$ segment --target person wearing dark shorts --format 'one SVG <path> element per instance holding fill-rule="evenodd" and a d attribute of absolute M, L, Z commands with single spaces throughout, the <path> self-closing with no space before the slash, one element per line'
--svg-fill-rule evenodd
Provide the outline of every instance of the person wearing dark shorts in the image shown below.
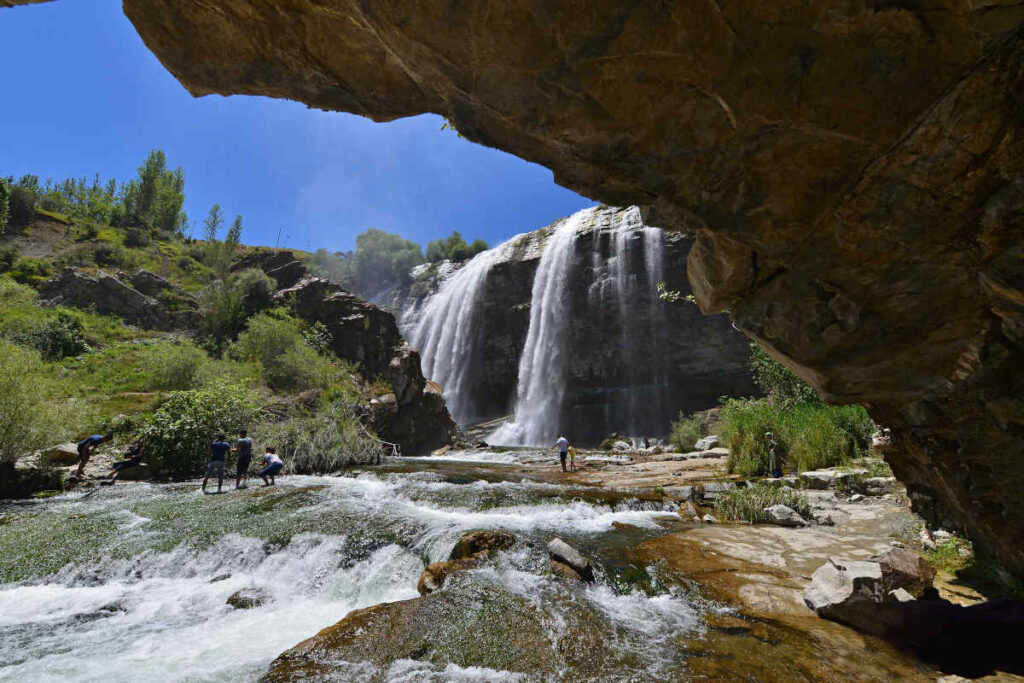
<path fill-rule="evenodd" d="M 247 487 L 243 482 L 248 478 L 248 470 L 251 462 L 252 452 L 252 440 L 247 435 L 247 430 L 240 430 L 238 439 L 234 450 L 237 455 L 236 480 L 236 489 L 242 489 Z"/>
<path fill-rule="evenodd" d="M 125 459 L 117 462 L 113 463 L 111 471 L 108 476 L 111 482 L 115 481 L 122 471 L 130 468 L 137 467 L 141 462 L 144 446 L 142 439 L 138 439 L 129 445 L 125 452 Z"/>
<path fill-rule="evenodd" d="M 264 482 L 264 486 L 270 486 L 275 485 L 275 475 L 279 473 L 283 467 L 283 462 L 276 453 L 276 449 L 272 447 L 268 447 L 266 452 L 262 458 L 266 465 L 258 473 Z"/>
<path fill-rule="evenodd" d="M 566 464 L 569 448 L 569 442 L 564 436 L 560 436 L 554 445 L 559 449 L 561 468 L 563 472 L 567 472 Z"/>
<path fill-rule="evenodd" d="M 79 459 L 78 468 L 74 476 L 79 479 L 83 476 L 85 467 L 94 451 L 100 444 L 111 440 L 112 434 L 101 435 L 95 434 L 84 439 L 78 443 L 77 448 Z"/>
<path fill-rule="evenodd" d="M 228 451 L 232 450 L 230 444 L 225 441 L 225 436 L 221 433 L 210 447 L 210 459 L 207 466 L 205 476 L 202 485 L 202 490 L 205 494 L 207 483 L 210 477 L 216 475 L 218 479 L 218 488 L 217 493 L 221 493 Z"/>

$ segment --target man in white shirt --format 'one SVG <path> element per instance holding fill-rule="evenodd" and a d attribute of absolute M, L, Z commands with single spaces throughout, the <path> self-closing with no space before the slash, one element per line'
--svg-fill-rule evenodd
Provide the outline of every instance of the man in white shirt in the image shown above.
<path fill-rule="evenodd" d="M 566 463 L 569 447 L 569 443 L 564 436 L 560 436 L 554 445 L 559 449 L 561 466 L 563 472 L 567 472 Z"/>
<path fill-rule="evenodd" d="M 264 486 L 275 485 L 275 475 L 279 473 L 283 467 L 283 462 L 276 453 L 276 449 L 272 447 L 267 447 L 267 452 L 262 456 L 262 460 L 266 463 L 266 466 L 260 470 L 258 474 L 264 480 Z"/>

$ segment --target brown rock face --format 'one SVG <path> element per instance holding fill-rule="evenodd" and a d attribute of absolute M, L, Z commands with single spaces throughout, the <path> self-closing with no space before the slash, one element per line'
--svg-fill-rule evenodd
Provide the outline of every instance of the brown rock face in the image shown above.
<path fill-rule="evenodd" d="M 650 224 L 698 233 L 688 273 L 703 310 L 730 309 L 735 323 L 834 401 L 863 402 L 894 432 L 893 467 L 924 514 L 964 524 L 979 545 L 1024 572 L 1024 509 L 1017 500 L 1024 487 L 1024 243 L 1022 94 L 1024 5 L 1012 0 L 824 3 L 790 0 L 641 3 L 612 0 L 482 3 L 328 0 L 281 3 L 268 0 L 124 0 L 125 11 L 149 47 L 194 95 L 244 93 L 282 97 L 386 120 L 430 111 L 450 117 L 464 136 L 550 167 L 560 183 L 609 204 L 646 204 Z"/>

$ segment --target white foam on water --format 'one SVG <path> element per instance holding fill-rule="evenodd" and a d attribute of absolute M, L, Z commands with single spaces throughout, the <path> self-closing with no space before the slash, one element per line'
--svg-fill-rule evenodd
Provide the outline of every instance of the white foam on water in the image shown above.
<path fill-rule="evenodd" d="M 0 663 L 0 681 L 103 681 L 111 683 L 146 680 L 208 681 L 256 679 L 276 655 L 343 617 L 349 610 L 416 596 L 415 584 L 423 563 L 417 556 L 397 546 L 385 546 L 353 566 L 343 567 L 345 538 L 303 534 L 279 552 L 264 554 L 260 542 L 236 536 L 227 537 L 210 549 L 197 553 L 181 547 L 169 553 L 154 553 L 134 561 L 101 561 L 97 567 L 69 567 L 48 583 L 13 585 L 0 590 Z M 257 587 L 269 596 L 267 605 L 239 611 L 225 604 L 228 597 L 241 588 Z M 217 574 L 230 572 L 228 579 L 210 582 Z"/>
<path fill-rule="evenodd" d="M 518 464 L 522 461 L 516 454 L 509 452 L 498 452 L 482 450 L 462 450 L 458 451 L 452 451 L 443 455 L 433 456 L 424 456 L 407 459 L 412 461 L 457 462 L 475 462 L 491 464 Z"/>

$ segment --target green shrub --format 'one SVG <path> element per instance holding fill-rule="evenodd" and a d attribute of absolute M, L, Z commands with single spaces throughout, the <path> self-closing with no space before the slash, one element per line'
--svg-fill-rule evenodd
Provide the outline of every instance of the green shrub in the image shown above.
<path fill-rule="evenodd" d="M 182 390 L 194 388 L 199 384 L 201 375 L 209 361 L 208 355 L 191 341 L 163 342 L 147 345 L 141 353 L 142 369 L 150 378 L 148 390 Z"/>
<path fill-rule="evenodd" d="M 34 220 L 36 204 L 38 200 L 38 195 L 34 188 L 12 185 L 10 189 L 7 227 L 9 231 L 26 227 Z"/>
<path fill-rule="evenodd" d="M 724 402 L 721 414 L 722 432 L 730 444 L 729 471 L 749 476 L 768 474 L 769 458 L 766 433 L 771 432 L 778 444 L 777 454 L 779 467 L 786 471 L 800 471 L 840 465 L 866 453 L 870 444 L 870 436 L 874 427 L 862 406 L 830 406 L 822 404 L 779 404 L 768 400 L 732 399 Z"/>
<path fill-rule="evenodd" d="M 758 345 L 752 342 L 750 346 L 751 350 L 750 364 L 755 384 L 772 399 L 778 401 L 800 403 L 821 403 L 820 398 L 814 390 L 790 370 L 772 358 Z"/>
<path fill-rule="evenodd" d="M 34 351 L 0 339 L 0 462 L 12 463 L 21 455 L 70 438 L 76 426 L 76 405 L 58 403 L 59 398 L 66 395 L 66 387 Z"/>
<path fill-rule="evenodd" d="M 8 224 L 9 212 L 10 188 L 8 181 L 4 178 L 0 178 L 0 234 L 4 233 Z"/>
<path fill-rule="evenodd" d="M 258 313 L 250 319 L 247 328 L 229 348 L 228 356 L 240 361 L 258 362 L 262 367 L 267 385 L 276 391 L 300 391 L 330 385 L 338 371 L 329 359 L 319 354 L 306 343 L 302 323 L 279 310 Z"/>
<path fill-rule="evenodd" d="M 275 289 L 273 281 L 260 270 L 248 269 L 235 274 L 227 280 L 216 280 L 205 288 L 200 295 L 201 315 L 200 336 L 207 340 L 207 347 L 215 353 L 220 353 L 228 341 L 232 339 L 244 329 L 248 319 L 255 314 L 273 305 L 273 294 Z"/>
<path fill-rule="evenodd" d="M 10 270 L 18 257 L 17 251 L 11 247 L 0 247 L 0 273 L 4 273 Z"/>
<path fill-rule="evenodd" d="M 163 405 L 148 418 L 140 433 L 146 444 L 147 459 L 158 471 L 166 471 L 171 477 L 184 478 L 201 475 L 208 457 L 210 444 L 218 433 L 232 434 L 256 421 L 262 412 L 257 393 L 245 385 L 218 383 L 198 389 L 173 393 Z"/>
<path fill-rule="evenodd" d="M 94 262 L 101 266 L 113 267 L 124 266 L 130 263 L 130 258 L 127 249 L 122 245 L 107 241 L 99 241 L 94 244 L 92 249 Z"/>
<path fill-rule="evenodd" d="M 326 405 L 311 416 L 291 418 L 280 422 L 264 424 L 258 429 L 262 439 L 269 445 L 275 446 L 284 461 L 288 472 L 319 474 L 335 472 L 347 466 L 358 464 L 376 464 L 382 461 L 385 451 L 385 445 L 364 427 L 358 415 L 357 407 L 354 403 L 334 402 Z"/>
<path fill-rule="evenodd" d="M 239 271 L 233 274 L 230 281 L 232 286 L 241 293 L 242 308 L 246 318 L 274 306 L 274 294 L 276 290 L 276 282 L 261 270 L 253 268 Z"/>
<path fill-rule="evenodd" d="M 17 260 L 8 272 L 8 275 L 16 281 L 27 285 L 39 283 L 49 277 L 52 271 L 52 265 L 47 261 L 34 258 L 25 257 Z"/>
<path fill-rule="evenodd" d="M 37 350 L 45 360 L 58 360 L 71 356 L 77 356 L 90 350 L 84 336 L 84 328 L 81 317 L 65 309 L 57 309 L 55 317 L 41 320 L 37 325 L 19 335 L 18 341 Z"/>
<path fill-rule="evenodd" d="M 720 495 L 715 501 L 714 508 L 719 514 L 729 519 L 758 523 L 767 521 L 767 516 L 764 512 L 765 508 L 780 504 L 790 507 L 807 520 L 811 515 L 810 506 L 806 496 L 786 487 L 775 487 L 758 483 L 751 486 L 732 489 Z"/>
<path fill-rule="evenodd" d="M 678 419 L 672 422 L 670 441 L 673 446 L 681 452 L 689 452 L 694 450 L 695 444 L 701 437 L 699 421 L 693 417 L 687 417 L 681 412 Z"/>
<path fill-rule="evenodd" d="M 123 244 L 126 247 L 133 248 L 137 248 L 149 246 L 152 241 L 150 235 L 144 230 L 137 228 L 130 228 L 126 230 Z"/>

